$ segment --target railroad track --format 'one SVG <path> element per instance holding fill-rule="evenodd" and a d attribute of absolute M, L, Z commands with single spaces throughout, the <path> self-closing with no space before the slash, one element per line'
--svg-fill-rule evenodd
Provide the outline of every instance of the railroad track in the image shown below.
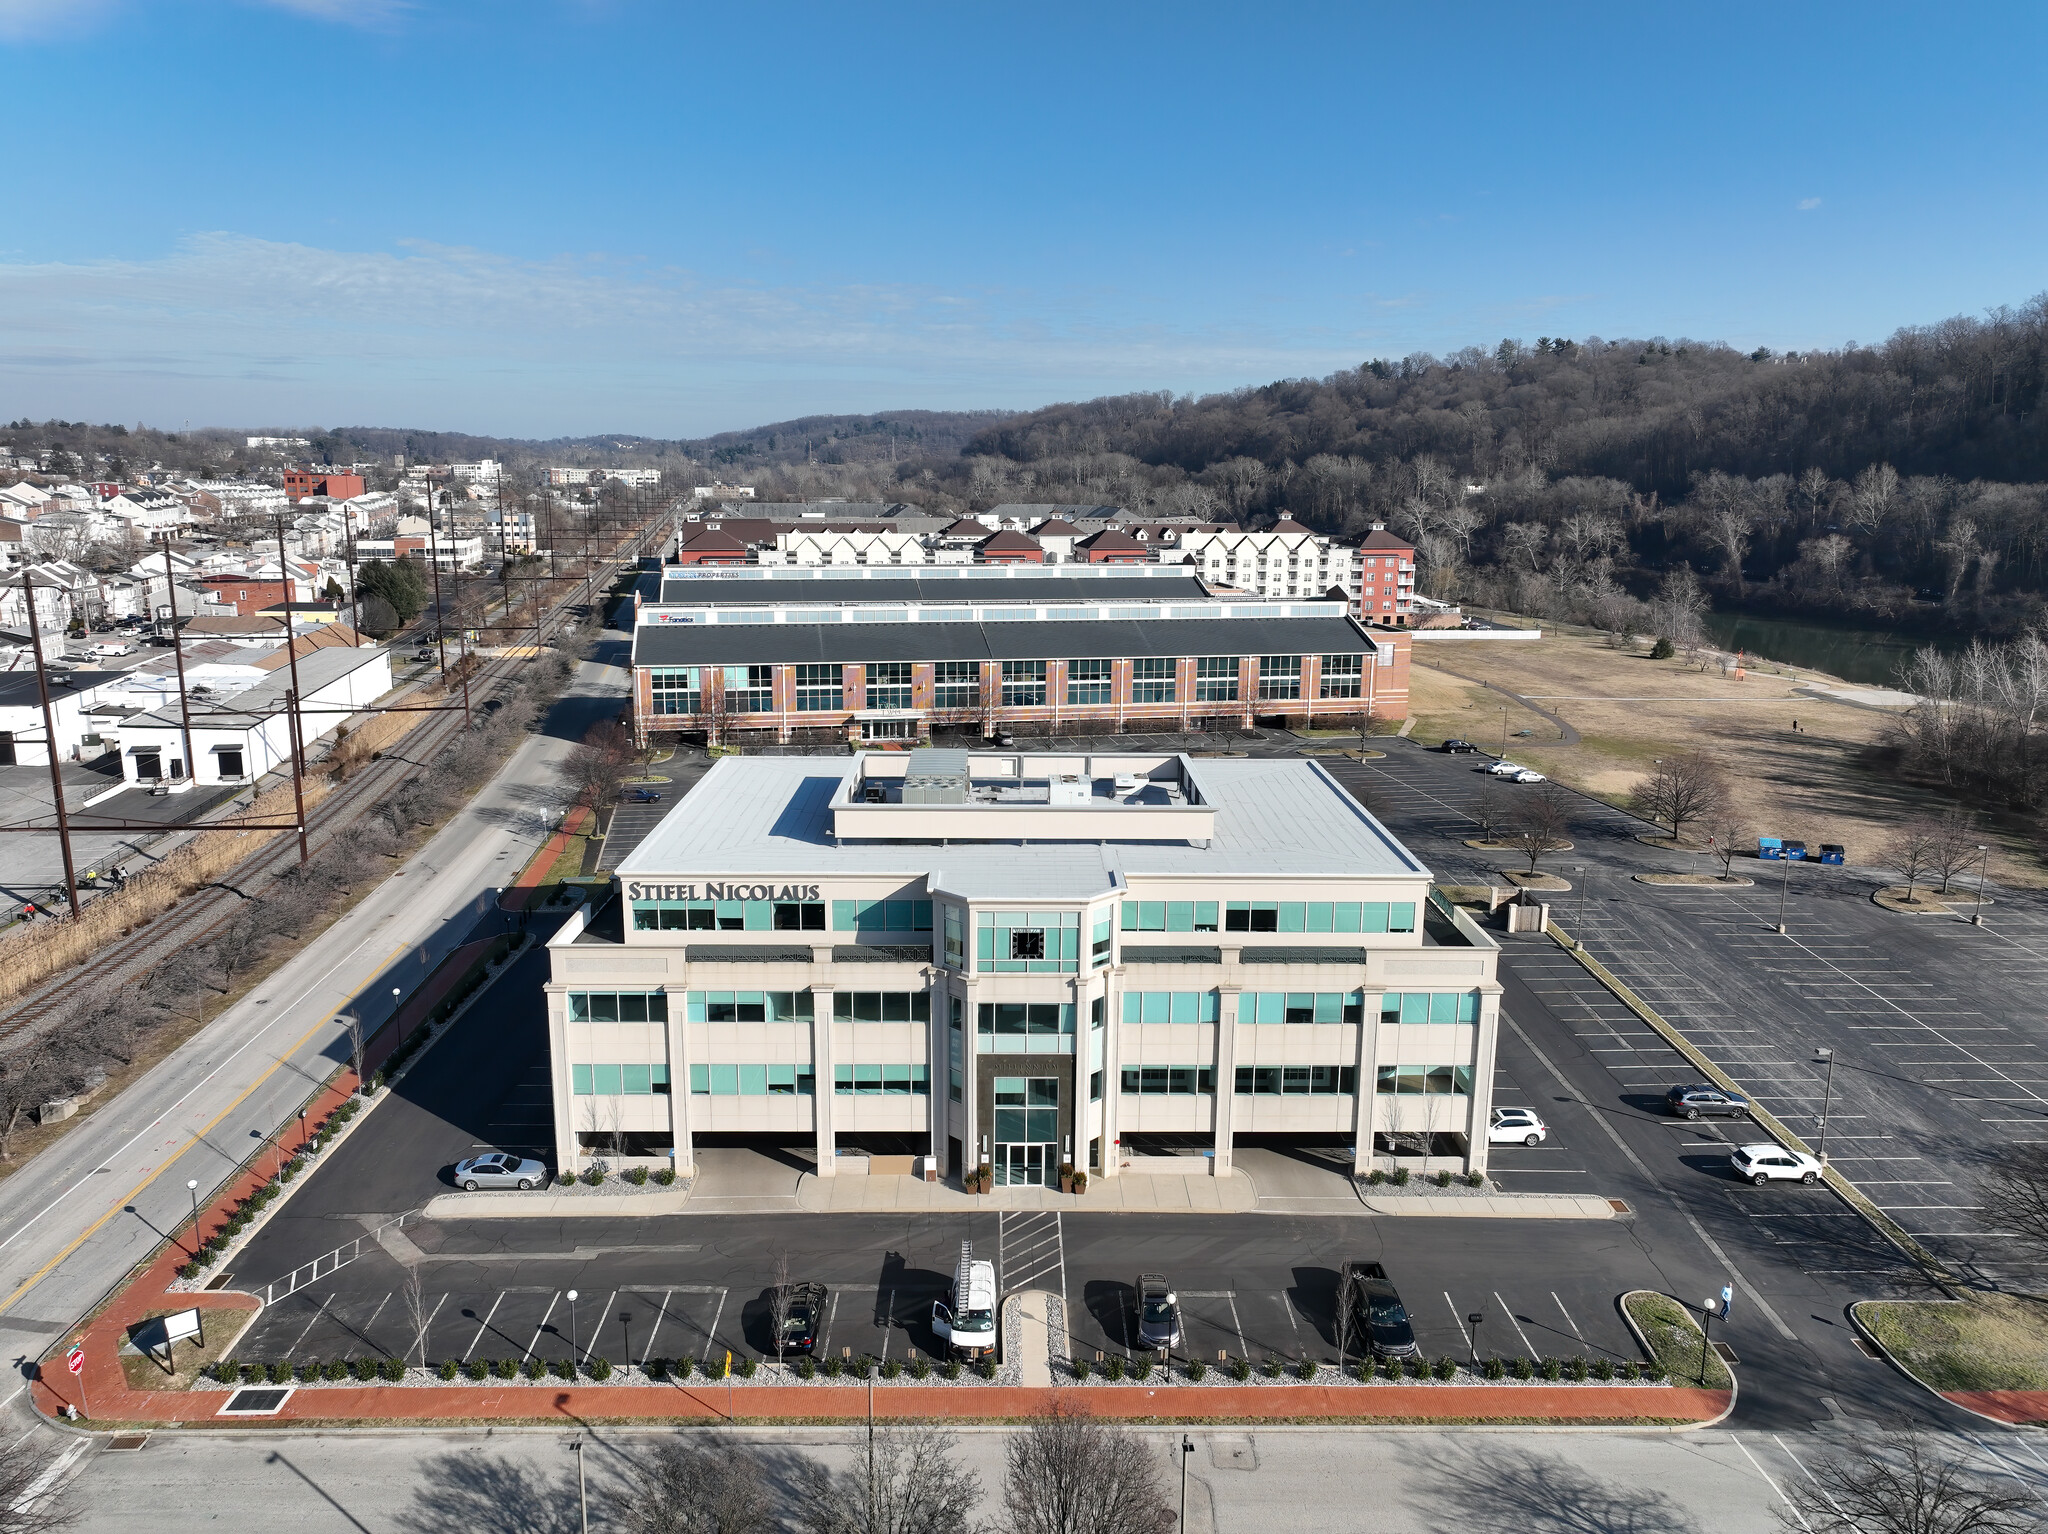
<path fill-rule="evenodd" d="M 297 836 L 284 830 L 209 885 L 179 901 L 175 908 L 96 951 L 89 959 L 0 1007 L 0 1050 L 19 1037 L 53 1021 L 82 989 L 111 977 L 138 984 L 152 968 L 176 949 L 203 945 L 224 929 L 262 884 L 297 861 Z M 397 744 L 408 756 L 386 755 L 360 771 L 307 814 L 306 829 L 309 853 L 327 845 L 383 794 L 419 769 L 412 757 L 429 759 L 466 727 L 459 710 L 433 717 Z M 469 681 L 473 698 L 510 676 L 519 659 L 502 657 L 485 663 Z M 566 597 L 541 620 L 542 638 L 556 634 L 580 599 Z M 620 553 L 620 563 L 637 559 L 638 548 Z"/>

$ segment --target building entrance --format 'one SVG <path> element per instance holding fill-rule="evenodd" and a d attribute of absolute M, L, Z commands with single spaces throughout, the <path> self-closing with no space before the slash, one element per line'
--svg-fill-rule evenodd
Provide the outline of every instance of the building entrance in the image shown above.
<path fill-rule="evenodd" d="M 996 1183 L 1008 1186 L 1051 1186 L 1056 1185 L 1057 1143 L 998 1143 L 995 1167 Z"/>
<path fill-rule="evenodd" d="M 1053 1077 L 996 1077 L 994 1085 L 994 1145 L 993 1168 L 997 1184 L 1009 1186 L 1056 1186 L 1058 1153 L 1058 1079 Z"/>

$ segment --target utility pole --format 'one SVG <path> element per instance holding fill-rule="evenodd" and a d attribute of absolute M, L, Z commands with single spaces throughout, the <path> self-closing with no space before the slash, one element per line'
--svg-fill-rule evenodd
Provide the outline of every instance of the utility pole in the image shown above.
<path fill-rule="evenodd" d="M 291 686 L 286 699 L 299 856 L 302 865 L 309 861 L 303 790 L 304 753 L 299 709 L 302 697 L 296 666 L 296 637 L 293 631 L 291 612 L 292 577 L 285 550 L 283 518 L 279 516 L 275 523 L 285 598 L 286 645 Z"/>
<path fill-rule="evenodd" d="M 34 595 L 31 571 L 24 567 L 23 587 L 34 654 L 39 693 L 46 734 L 46 748 L 50 769 L 55 810 L 60 838 L 66 897 L 74 920 L 80 913 L 75 871 L 62 783 L 57 740 L 37 616 L 34 607 Z"/>
<path fill-rule="evenodd" d="M 444 687 L 447 668 L 445 638 L 445 617 L 440 593 L 438 549 L 435 517 L 430 503 L 428 517 L 429 527 L 430 563 L 432 571 L 437 638 Z M 471 724 L 467 668 L 464 668 L 462 687 L 466 728 Z"/>
<path fill-rule="evenodd" d="M 171 615 L 171 636 L 177 673 L 186 773 L 189 781 L 196 772 L 189 712 L 189 701 L 182 659 L 182 644 L 178 630 L 178 618 L 175 601 L 175 577 L 172 562 L 171 539 L 165 534 L 163 542 L 167 581 L 167 600 Z"/>

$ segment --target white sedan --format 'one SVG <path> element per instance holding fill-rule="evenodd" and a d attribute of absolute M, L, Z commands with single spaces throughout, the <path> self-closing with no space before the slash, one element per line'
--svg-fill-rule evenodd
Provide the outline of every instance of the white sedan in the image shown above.
<path fill-rule="evenodd" d="M 1511 777 L 1526 770 L 1518 764 L 1514 763 L 1503 758 L 1488 766 L 1486 770 L 1491 775 L 1498 777 Z"/>
<path fill-rule="evenodd" d="M 1819 1181 L 1824 1173 L 1823 1163 L 1816 1157 L 1766 1142 L 1738 1147 L 1729 1158 L 1737 1175 L 1760 1187 L 1773 1180 L 1795 1180 L 1810 1186 Z"/>
<path fill-rule="evenodd" d="M 1488 1144 L 1510 1144 L 1519 1143 L 1532 1148 L 1547 1138 L 1547 1127 L 1532 1109 L 1499 1107 L 1493 1110 L 1488 1132 Z"/>
<path fill-rule="evenodd" d="M 1547 781 L 1545 774 L 1529 769 L 1522 769 L 1512 775 L 1512 781 L 1521 784 L 1541 783 Z"/>

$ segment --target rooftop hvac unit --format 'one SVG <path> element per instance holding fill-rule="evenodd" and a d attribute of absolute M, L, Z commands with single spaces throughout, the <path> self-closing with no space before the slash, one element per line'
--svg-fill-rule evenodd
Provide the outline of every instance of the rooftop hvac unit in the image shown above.
<path fill-rule="evenodd" d="M 968 756 L 966 750 L 925 748 L 910 752 L 902 785 L 901 803 L 907 804 L 934 805 L 941 804 L 966 804 L 970 802 Z"/>
<path fill-rule="evenodd" d="M 1071 807 L 1086 805 L 1092 800 L 1092 785 L 1088 780 L 1077 776 L 1065 775 L 1052 778 L 1049 784 L 1048 801 L 1050 805 Z"/>

